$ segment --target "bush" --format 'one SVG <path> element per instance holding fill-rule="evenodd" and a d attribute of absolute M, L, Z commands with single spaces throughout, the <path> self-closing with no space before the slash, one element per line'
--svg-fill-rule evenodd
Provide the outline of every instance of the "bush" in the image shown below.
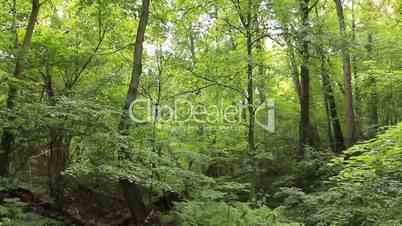
<path fill-rule="evenodd" d="M 62 222 L 47 218 L 41 216 L 36 214 L 29 211 L 29 209 L 25 203 L 19 201 L 19 199 L 5 199 L 4 202 L 0 204 L 0 226 L 61 226 L 65 225 Z"/>
<path fill-rule="evenodd" d="M 308 194 L 297 188 L 284 188 L 274 196 L 279 199 L 281 199 L 285 202 L 281 208 L 286 216 L 296 221 L 303 222 L 307 226 L 354 226 L 358 225 L 371 226 L 391 226 L 402 225 L 402 179 L 401 170 L 402 166 L 401 162 L 402 152 L 402 123 L 397 126 L 390 129 L 376 138 L 365 143 L 356 145 L 345 152 L 345 155 L 335 159 L 331 165 L 335 168 L 340 169 L 339 174 L 329 179 L 327 182 L 330 186 L 328 190 Z"/>
<path fill-rule="evenodd" d="M 230 204 L 220 201 L 191 201 L 187 202 L 181 203 L 177 205 L 177 212 L 179 217 L 180 225 L 183 226 L 254 226 L 295 226 L 301 224 L 288 223 L 283 219 L 281 219 L 278 213 L 264 206 L 253 209 L 246 203 L 238 203 Z"/>

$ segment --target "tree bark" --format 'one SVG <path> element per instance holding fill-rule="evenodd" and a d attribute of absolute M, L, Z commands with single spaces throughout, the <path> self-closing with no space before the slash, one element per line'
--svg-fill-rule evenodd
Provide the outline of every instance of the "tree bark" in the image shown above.
<path fill-rule="evenodd" d="M 71 139 L 64 133 L 63 128 L 57 128 L 52 125 L 49 129 L 48 146 L 49 144 L 49 156 L 47 165 L 48 167 L 48 175 L 49 195 L 55 199 L 56 207 L 63 208 L 64 192 L 64 185 L 62 172 L 64 171 L 67 165 L 69 159 L 70 153 L 70 149 L 69 145 Z M 50 65 L 46 65 L 45 72 L 43 76 L 48 105 L 52 106 L 56 105 L 55 92 L 52 76 L 49 66 Z"/>
<path fill-rule="evenodd" d="M 123 191 L 123 194 L 129 208 L 132 216 L 134 220 L 135 225 L 140 226 L 144 225 L 145 222 L 150 212 L 150 208 L 146 204 L 143 199 L 143 197 L 147 197 L 150 195 L 143 189 L 141 189 L 140 185 L 139 185 L 134 181 L 132 181 L 126 178 L 120 178 L 119 183 Z"/>
<path fill-rule="evenodd" d="M 324 92 L 324 105 L 327 117 L 327 130 L 329 145 L 330 149 L 334 152 L 336 151 L 335 141 L 334 138 L 332 130 L 333 132 L 333 127 L 331 122 L 330 109 L 328 97 Z"/>
<path fill-rule="evenodd" d="M 143 43 L 144 41 L 146 28 L 148 23 L 149 13 L 150 0 L 142 0 L 142 6 L 140 20 L 138 25 L 136 38 L 135 43 L 135 47 L 133 59 L 133 66 L 131 78 L 124 106 L 122 115 L 120 120 L 119 129 L 120 134 L 126 139 L 127 144 L 128 144 L 127 136 L 129 135 L 130 121 L 130 105 L 135 101 L 137 97 L 140 80 L 142 72 Z M 125 159 L 129 158 L 127 151 L 127 145 L 123 145 L 122 144 L 121 152 L 119 155 L 119 159 Z"/>
<path fill-rule="evenodd" d="M 288 34 L 286 29 L 284 38 L 286 42 L 290 71 L 291 69 L 291 75 L 292 79 L 298 99 L 300 107 L 301 109 L 303 104 L 305 108 L 306 106 L 304 100 L 305 100 L 302 95 L 302 86 L 301 71 L 299 71 L 298 65 L 296 61 L 296 55 L 294 47 Z M 302 145 L 301 142 L 301 138 L 303 138 L 303 142 L 308 142 L 310 146 L 318 147 L 321 143 L 319 133 L 316 127 L 313 126 L 310 120 L 308 120 L 309 125 L 305 127 L 304 131 L 301 131 L 302 126 L 301 119 L 300 115 L 299 128 L 299 142 L 298 147 L 299 153 L 299 157 L 303 159 L 304 153 L 304 148 L 306 144 Z M 308 49 L 302 48 L 302 57 L 304 57 L 303 54 L 307 52 L 308 55 Z M 306 62 L 306 58 L 303 58 L 304 62 L 304 65 L 308 65 L 305 63 L 308 62 L 309 55 Z M 304 71 L 304 80 L 306 79 Z M 304 114 L 306 113 L 305 109 L 303 113 Z M 311 113 L 307 110 L 308 114 Z M 305 85 L 303 88 L 307 88 Z M 302 67 L 300 65 L 300 70 Z M 302 35 L 305 36 L 306 34 Z M 306 74 L 309 75 L 309 73 Z M 308 97 L 309 100 L 309 94 Z"/>
<path fill-rule="evenodd" d="M 287 47 L 287 51 L 289 62 L 289 68 L 290 66 L 292 80 L 294 84 L 296 93 L 299 99 L 299 103 L 301 100 L 301 90 L 300 83 L 299 72 L 296 61 L 295 51 L 288 34 L 286 29 L 284 39 L 285 39 Z"/>
<path fill-rule="evenodd" d="M 361 107 L 361 91 L 358 82 L 358 70 L 357 59 L 356 55 L 352 55 L 352 67 L 351 65 L 352 70 L 353 78 L 355 82 L 354 87 L 354 99 L 355 103 L 354 104 L 355 114 L 356 132 L 356 136 L 357 138 L 361 137 L 362 132 L 361 131 L 361 114 L 362 116 Z M 351 11 L 352 17 L 351 21 L 352 37 L 352 41 L 353 45 L 357 45 L 356 40 L 356 30 L 355 9 L 355 0 L 351 0 Z"/>
<path fill-rule="evenodd" d="M 321 25 L 318 25 L 318 32 L 319 42 L 317 46 L 317 50 L 320 60 L 320 67 L 322 84 L 323 88 L 324 100 L 327 116 L 328 122 L 328 136 L 330 143 L 331 148 L 333 152 L 338 154 L 342 152 L 345 148 L 343 135 L 340 120 L 338 116 L 336 102 L 329 74 L 329 58 L 326 51 L 324 49 L 323 39 L 321 38 L 323 34 Z M 318 9 L 319 8 L 315 7 L 316 13 L 317 18 L 318 16 Z"/>
<path fill-rule="evenodd" d="M 300 112 L 299 135 L 299 156 L 302 160 L 304 157 L 304 151 L 305 147 L 310 146 L 314 146 L 315 140 L 314 142 L 313 129 L 310 122 L 310 78 L 309 63 L 310 59 L 309 50 L 309 42 L 307 38 L 308 34 L 307 30 L 309 26 L 309 0 L 302 0 L 300 3 L 300 9 L 302 16 L 301 20 L 303 29 L 301 36 L 301 52 L 302 62 L 300 66 Z"/>
<path fill-rule="evenodd" d="M 344 80 L 345 98 L 345 110 L 346 124 L 345 129 L 346 127 L 345 138 L 345 143 L 347 147 L 351 146 L 357 140 L 357 136 L 356 123 L 353 102 L 353 92 L 351 70 L 351 60 L 348 46 L 347 45 L 347 38 L 345 22 L 344 16 L 344 12 L 341 0 L 334 0 L 336 7 L 337 14 L 340 34 L 342 39 L 341 51 L 342 55 L 343 71 Z"/>
<path fill-rule="evenodd" d="M 253 81 L 254 83 L 253 72 L 253 65 L 252 40 L 251 31 L 247 31 L 247 55 L 248 59 L 247 70 L 247 93 L 248 111 L 249 115 L 248 136 L 248 141 L 249 149 L 250 153 L 254 153 L 255 147 L 255 137 L 254 133 L 255 121 L 254 97 L 254 86 Z"/>
<path fill-rule="evenodd" d="M 247 97 L 248 123 L 247 139 L 248 147 L 248 155 L 251 161 L 253 172 L 253 174 L 250 178 L 251 189 L 250 192 L 250 200 L 255 200 L 256 194 L 256 178 L 257 166 L 255 157 L 256 153 L 255 134 L 255 117 L 254 94 L 254 77 L 253 72 L 254 68 L 253 49 L 253 37 L 256 30 L 253 23 L 256 19 L 253 11 L 253 0 L 247 0 L 247 9 L 243 9 L 239 1 L 232 1 L 233 4 L 237 11 L 245 36 L 246 40 L 247 58 Z"/>
<path fill-rule="evenodd" d="M 248 131 L 248 141 L 249 155 L 253 157 L 251 157 L 253 164 L 253 171 L 254 175 L 251 182 L 252 186 L 250 196 L 251 200 L 255 199 L 256 195 L 257 170 L 257 166 L 255 157 L 256 153 L 255 138 L 255 119 L 254 96 L 254 80 L 253 73 L 254 65 L 253 58 L 253 54 L 252 35 L 249 27 L 247 30 L 247 55 L 248 59 L 247 68 L 247 103 L 249 116 Z"/>
<path fill-rule="evenodd" d="M 70 153 L 69 140 L 62 131 L 57 130 L 55 127 L 50 130 L 50 144 L 49 142 L 50 156 L 48 162 L 49 189 L 50 196 L 54 198 L 57 206 L 61 208 L 63 207 L 64 193 L 64 178 L 62 174 L 66 167 L 68 162 Z"/>
<path fill-rule="evenodd" d="M 195 41 L 194 32 L 193 34 L 193 29 L 192 25 L 190 26 L 189 27 L 190 30 L 187 32 L 189 32 L 188 36 L 189 35 L 190 53 L 191 51 L 192 70 L 195 70 L 197 60 L 196 59 Z"/>
<path fill-rule="evenodd" d="M 37 19 L 39 12 L 40 5 L 38 0 L 32 0 L 32 7 L 29 18 L 28 24 L 26 28 L 25 36 L 23 41 L 22 46 L 18 47 L 17 50 L 16 61 L 13 76 L 17 79 L 21 79 L 24 68 L 24 60 L 26 53 L 29 49 L 33 34 L 35 25 L 37 23 Z M 5 176 L 9 174 L 9 167 L 10 161 L 9 157 L 15 140 L 15 136 L 11 128 L 5 128 L 3 132 L 1 140 L 0 155 L 0 176 Z M 6 104 L 6 111 L 11 114 L 15 107 L 17 95 L 17 88 L 14 84 L 10 83 L 9 88 Z M 16 118 L 12 115 L 8 117 L 9 122 L 13 122 Z"/>
<path fill-rule="evenodd" d="M 327 63 L 327 58 L 325 54 L 320 47 L 319 53 L 320 51 L 321 71 L 321 75 L 325 101 L 326 105 L 329 122 L 330 125 L 328 129 L 331 131 L 331 135 L 333 134 L 334 138 L 330 137 L 330 140 L 333 140 L 333 144 L 331 144 L 333 147 L 333 152 L 339 154 L 345 149 L 343 133 L 342 134 L 341 124 L 338 116 L 335 97 L 328 72 Z"/>
<path fill-rule="evenodd" d="M 379 125 L 378 106 L 377 84 L 377 81 L 375 75 L 371 74 L 371 72 L 369 72 L 370 93 L 369 100 L 369 124 L 368 137 L 371 138 L 375 136 Z M 369 60 L 373 60 L 374 58 L 373 45 L 373 34 L 369 32 L 368 37 L 367 52 Z"/>

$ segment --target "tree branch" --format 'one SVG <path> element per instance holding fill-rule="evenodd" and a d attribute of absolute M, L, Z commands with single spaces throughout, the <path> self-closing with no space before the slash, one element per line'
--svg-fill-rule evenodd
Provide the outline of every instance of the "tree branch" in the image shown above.
<path fill-rule="evenodd" d="M 206 81 L 214 83 L 215 85 L 223 87 L 235 91 L 244 97 L 246 97 L 246 96 L 243 91 L 235 87 L 230 86 L 220 82 L 206 77 L 201 75 L 199 75 L 192 71 L 190 71 L 194 77 L 199 78 Z"/>
<path fill-rule="evenodd" d="M 71 84 L 68 85 L 69 90 L 70 89 L 81 79 L 83 72 L 87 69 L 88 65 L 92 62 L 93 58 L 96 56 L 99 49 L 104 39 L 106 33 L 106 29 L 104 30 L 103 30 L 102 34 L 97 44 L 97 45 L 94 50 L 93 53 L 87 60 L 82 67 L 81 67 L 71 83 Z"/>

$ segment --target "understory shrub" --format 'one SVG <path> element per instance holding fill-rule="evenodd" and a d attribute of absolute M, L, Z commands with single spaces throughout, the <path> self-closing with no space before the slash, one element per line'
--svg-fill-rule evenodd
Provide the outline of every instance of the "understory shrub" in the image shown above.
<path fill-rule="evenodd" d="M 298 222 L 302 222 L 307 226 L 398 226 L 402 224 L 402 123 L 389 129 L 383 134 L 379 135 L 375 138 L 362 144 L 358 144 L 345 151 L 343 155 L 333 160 L 330 166 L 339 169 L 339 174 L 332 177 L 326 182 L 330 187 L 326 190 L 321 192 L 307 193 L 298 188 L 284 188 L 274 196 L 279 199 L 283 199 L 284 203 L 280 208 L 286 216 Z"/>
<path fill-rule="evenodd" d="M 229 204 L 222 201 L 189 201 L 187 202 L 179 203 L 177 207 L 177 211 L 180 223 L 181 226 L 296 226 L 302 224 L 288 223 L 284 219 L 280 217 L 279 213 L 264 206 L 257 208 L 252 208 L 246 203 L 235 203 Z"/>
<path fill-rule="evenodd" d="M 27 204 L 22 202 L 18 199 L 5 199 L 3 203 L 0 203 L 0 226 L 64 226 L 63 222 L 52 219 L 47 218 L 31 212 Z"/>

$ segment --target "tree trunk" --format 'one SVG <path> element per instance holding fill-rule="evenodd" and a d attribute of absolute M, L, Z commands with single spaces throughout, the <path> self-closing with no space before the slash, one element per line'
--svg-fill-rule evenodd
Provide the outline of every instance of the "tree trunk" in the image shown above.
<path fill-rule="evenodd" d="M 375 136 L 379 125 L 378 107 L 377 82 L 375 75 L 371 74 L 371 72 L 369 72 L 370 93 L 369 102 L 369 124 L 368 137 L 371 138 Z M 373 60 L 374 59 L 373 46 L 373 37 L 372 33 L 369 33 L 368 36 L 367 52 L 369 60 Z"/>
<path fill-rule="evenodd" d="M 249 116 L 248 137 L 248 141 L 249 149 L 250 153 L 253 153 L 255 149 L 255 137 L 254 133 L 255 121 L 254 97 L 254 88 L 253 67 L 252 40 L 251 33 L 249 30 L 247 33 L 247 54 L 248 58 L 247 71 L 247 94 L 248 110 Z"/>
<path fill-rule="evenodd" d="M 345 24 L 344 17 L 344 12 L 341 0 L 334 0 L 336 7 L 340 33 L 342 40 L 342 44 L 341 48 L 343 68 L 344 81 L 345 97 L 345 110 L 346 124 L 345 129 L 346 127 L 345 138 L 345 143 L 347 147 L 351 146 L 357 139 L 356 123 L 355 118 L 353 102 L 352 80 L 351 73 L 351 61 L 349 51 L 347 44 L 347 37 Z"/>
<path fill-rule="evenodd" d="M 57 206 L 61 209 L 63 207 L 64 193 L 64 178 L 62 174 L 66 167 L 69 159 L 69 151 L 70 149 L 68 141 L 65 141 L 66 137 L 63 132 L 53 128 L 50 131 L 50 144 L 49 142 L 50 156 L 48 161 L 49 191 L 50 196 L 54 198 Z"/>
<path fill-rule="evenodd" d="M 300 67 L 300 112 L 299 135 L 299 156 L 302 160 L 304 157 L 304 148 L 307 146 L 314 146 L 313 129 L 310 122 L 310 80 L 309 63 L 310 59 L 309 50 L 309 42 L 307 38 L 308 34 L 307 28 L 309 27 L 309 0 L 304 0 L 300 2 L 300 8 L 302 15 L 302 22 L 303 30 L 302 34 L 301 47 L 302 63 Z"/>
<path fill-rule="evenodd" d="M 123 194 L 129 208 L 135 224 L 137 226 L 143 226 L 150 212 L 149 205 L 148 208 L 145 202 L 144 203 L 143 197 L 148 197 L 149 195 L 145 190 L 140 188 L 140 186 L 136 182 L 126 178 L 120 178 L 119 183 L 123 191 Z"/>
<path fill-rule="evenodd" d="M 30 45 L 35 25 L 36 24 L 40 6 L 39 0 L 32 0 L 32 7 L 24 39 L 21 47 L 17 48 L 17 53 L 15 67 L 13 75 L 16 79 L 21 79 L 24 66 L 24 61 L 25 55 Z M 11 128 L 5 128 L 2 135 L 0 151 L 0 176 L 4 176 L 8 175 L 9 171 L 9 157 L 14 143 L 15 137 Z M 17 94 L 17 88 L 14 84 L 10 83 L 6 104 L 6 111 L 12 114 L 13 109 L 14 110 Z M 15 120 L 15 116 L 9 116 L 8 119 L 11 122 Z"/>
<path fill-rule="evenodd" d="M 321 37 L 323 34 L 321 26 L 319 24 L 318 28 L 319 42 L 317 46 L 317 51 L 319 55 L 320 59 L 320 65 L 321 75 L 324 97 L 325 106 L 327 115 L 328 123 L 328 135 L 330 143 L 331 148 L 334 153 L 341 153 L 345 148 L 343 135 L 340 121 L 338 116 L 335 97 L 330 78 L 329 73 L 329 58 L 323 46 L 323 41 Z M 315 8 L 317 17 L 318 17 L 318 10 L 316 6 Z"/>
<path fill-rule="evenodd" d="M 255 120 L 254 97 L 254 82 L 253 71 L 254 67 L 253 63 L 253 53 L 252 36 L 251 31 L 249 26 L 247 29 L 247 55 L 248 59 L 247 68 L 247 101 L 249 117 L 248 130 L 248 141 L 249 155 L 252 156 L 254 175 L 252 181 L 252 185 L 250 197 L 253 199 L 256 197 L 256 170 L 257 164 L 255 164 L 255 125 Z"/>
<path fill-rule="evenodd" d="M 64 193 L 64 185 L 62 172 L 64 171 L 67 165 L 69 159 L 70 149 L 69 145 L 70 141 L 70 138 L 64 134 L 63 129 L 59 129 L 54 127 L 50 127 L 48 141 L 49 139 L 49 151 L 50 155 L 48 159 L 48 176 L 49 194 L 53 199 L 54 197 L 57 207 L 61 208 L 63 207 Z M 47 97 L 47 101 L 48 105 L 53 106 L 56 104 L 55 93 L 52 76 L 48 65 L 46 65 L 46 73 L 43 75 L 45 88 Z"/>
<path fill-rule="evenodd" d="M 247 9 L 242 9 L 240 2 L 232 1 L 239 17 L 242 27 L 243 27 L 246 40 L 247 58 L 247 99 L 248 121 L 247 141 L 248 145 L 248 153 L 247 153 L 252 165 L 253 173 L 250 177 L 250 182 L 251 188 L 249 196 L 250 200 L 255 200 L 256 194 L 256 178 L 257 166 L 255 157 L 256 153 L 255 136 L 255 118 L 254 95 L 254 79 L 253 72 L 254 68 L 253 55 L 253 34 L 256 30 L 253 23 L 256 18 L 255 17 L 253 11 L 253 0 L 247 0 Z"/>
<path fill-rule="evenodd" d="M 289 66 L 291 70 L 291 74 L 292 80 L 294 84 L 296 93 L 299 101 L 300 106 L 304 105 L 305 103 L 302 95 L 301 72 L 299 72 L 298 66 L 296 60 L 295 50 L 288 35 L 286 34 L 287 30 L 286 29 L 284 38 L 286 42 L 287 46 L 288 58 L 289 62 Z M 317 128 L 312 125 L 310 120 L 308 120 L 309 125 L 305 129 L 304 131 L 301 131 L 301 120 L 300 118 L 299 133 L 299 155 L 302 159 L 303 154 L 304 155 L 302 146 L 304 147 L 305 145 L 301 145 L 301 139 L 303 136 L 303 142 L 308 142 L 310 146 L 316 146 L 316 147 L 320 146 L 320 137 Z M 306 53 L 307 49 L 303 48 L 303 53 Z M 304 76 L 307 74 L 304 71 Z M 307 135 L 310 138 L 306 139 Z M 308 55 L 307 61 L 309 57 Z M 303 59 L 306 60 L 306 58 Z M 302 113 L 305 114 L 305 112 Z M 303 87 L 306 88 L 308 87 Z M 308 113 L 309 115 L 309 110 Z"/>
<path fill-rule="evenodd" d="M 333 144 L 331 144 L 333 147 L 333 152 L 340 154 L 345 148 L 343 135 L 339 118 L 337 112 L 336 102 L 333 91 L 328 72 L 327 63 L 327 58 L 325 54 L 321 48 L 319 50 L 320 54 L 321 68 L 321 76 L 323 85 L 324 97 L 326 105 L 328 117 L 330 124 L 328 129 L 333 130 L 334 140 L 331 136 L 329 140 L 333 140 Z M 330 134 L 332 135 L 332 130 Z"/>
<path fill-rule="evenodd" d="M 190 66 L 192 66 L 192 70 L 195 70 L 197 60 L 196 59 L 195 41 L 195 38 L 193 32 L 193 27 L 191 26 L 189 26 L 189 40 L 191 56 L 192 65 Z"/>
<path fill-rule="evenodd" d="M 291 74 L 292 80 L 294 84 L 296 93 L 299 99 L 299 102 L 301 102 L 301 89 L 300 85 L 299 72 L 296 61 L 295 51 L 292 44 L 286 29 L 284 39 L 285 39 L 287 47 L 287 52 L 289 61 L 289 65 L 291 70 Z"/>
<path fill-rule="evenodd" d="M 357 138 L 361 137 L 362 132 L 361 131 L 361 114 L 362 116 L 361 107 L 361 94 L 360 88 L 358 82 L 358 69 L 357 60 L 355 55 L 352 55 L 352 67 L 351 65 L 352 70 L 353 78 L 355 82 L 354 87 L 354 99 L 355 103 L 354 104 L 355 112 L 356 136 Z M 354 7 L 355 9 L 355 5 L 354 1 L 356 0 L 351 0 L 351 13 L 352 19 L 351 23 L 352 33 L 352 43 L 353 45 L 357 45 L 356 40 L 356 27 L 355 12 Z"/>
<path fill-rule="evenodd" d="M 330 109 L 328 97 L 325 92 L 324 95 L 324 105 L 327 117 L 327 128 L 328 140 L 330 149 L 334 152 L 336 152 L 335 140 L 334 139 L 333 132 L 333 127 L 331 122 Z"/>
<path fill-rule="evenodd" d="M 135 101 L 137 97 L 140 80 L 142 72 L 143 43 L 146 29 L 148 22 L 149 14 L 149 10 L 150 0 L 142 0 L 142 6 L 140 20 L 138 25 L 136 38 L 135 45 L 132 74 L 131 78 L 122 115 L 120 120 L 119 129 L 120 134 L 125 137 L 127 144 L 128 144 L 127 136 L 129 135 L 130 119 L 130 105 Z M 119 155 L 119 159 L 125 159 L 129 158 L 127 151 L 128 145 L 122 145 L 121 152 Z"/>

